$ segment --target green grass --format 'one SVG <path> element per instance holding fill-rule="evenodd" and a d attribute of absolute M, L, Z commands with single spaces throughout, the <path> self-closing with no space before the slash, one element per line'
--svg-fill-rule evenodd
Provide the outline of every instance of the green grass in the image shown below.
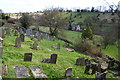
<path fill-rule="evenodd" d="M 109 45 L 109 47 L 108 45 L 106 49 L 103 49 L 103 51 L 105 54 L 110 56 L 116 59 L 120 59 L 119 58 L 118 48 L 114 45 Z"/>
<path fill-rule="evenodd" d="M 66 68 L 71 67 L 73 67 L 73 73 L 72 77 L 78 77 L 85 78 L 83 77 L 92 78 L 95 76 L 93 75 L 82 74 L 84 73 L 84 70 L 85 66 L 76 66 L 75 63 L 76 59 L 80 57 L 84 57 L 90 59 L 90 57 L 83 54 L 82 54 L 75 52 L 69 52 L 62 47 L 61 48 L 59 51 L 59 49 L 55 49 L 51 48 L 51 46 L 53 43 L 56 47 L 58 42 L 62 43 L 61 44 L 61 46 L 65 43 L 64 42 L 59 40 L 54 41 L 46 40 L 42 40 L 39 44 L 38 50 L 34 50 L 30 48 L 32 48 L 33 40 L 32 43 L 26 41 L 31 41 L 29 37 L 27 37 L 25 38 L 25 42 L 22 42 L 22 47 L 18 48 L 14 47 L 15 39 L 17 37 L 11 36 L 6 36 L 6 38 L 4 40 L 3 60 L 4 64 L 7 64 L 8 66 L 8 72 L 9 72 L 8 76 L 5 77 L 8 78 L 14 78 L 16 77 L 13 67 L 17 65 L 24 65 L 29 70 L 30 74 L 32 74 L 29 69 L 29 67 L 34 66 L 40 66 L 43 70 L 44 73 L 50 78 L 64 78 L 64 73 Z M 51 54 L 58 54 L 57 64 L 46 63 L 42 63 L 43 58 L 48 57 L 50 57 Z M 27 52 L 33 53 L 33 55 L 32 62 L 25 62 L 23 61 L 24 57 L 24 53 L 28 53 Z M 49 51 L 46 49 L 49 49 L 53 51 Z M 34 76 L 29 77 L 31 78 Z"/>

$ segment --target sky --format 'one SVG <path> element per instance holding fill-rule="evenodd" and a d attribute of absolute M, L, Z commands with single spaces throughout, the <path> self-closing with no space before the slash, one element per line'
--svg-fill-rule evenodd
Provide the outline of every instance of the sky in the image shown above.
<path fill-rule="evenodd" d="M 108 2 L 109 4 L 113 4 L 113 3 L 117 5 L 120 0 L 0 0 L 0 9 L 1 9 L 6 13 L 11 13 L 26 12 L 34 12 L 46 9 L 46 8 L 55 7 L 60 7 L 70 9 L 77 8 L 84 9 L 88 7 L 92 7 L 103 6 L 107 6 L 109 5 L 105 2 Z"/>

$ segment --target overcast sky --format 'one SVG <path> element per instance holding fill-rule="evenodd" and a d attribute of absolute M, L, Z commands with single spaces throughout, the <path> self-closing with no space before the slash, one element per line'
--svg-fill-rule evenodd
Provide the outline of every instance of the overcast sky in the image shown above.
<path fill-rule="evenodd" d="M 61 7 L 70 9 L 73 8 L 81 8 L 79 9 L 83 8 L 81 9 L 88 7 L 96 7 L 101 5 L 102 6 L 108 6 L 106 2 L 104 1 L 106 1 L 110 4 L 118 4 L 119 0 L 0 0 L 0 9 L 1 9 L 5 12 L 11 12 L 9 13 L 20 12 L 32 12 L 36 11 L 34 12 L 38 11 L 51 7 Z"/>

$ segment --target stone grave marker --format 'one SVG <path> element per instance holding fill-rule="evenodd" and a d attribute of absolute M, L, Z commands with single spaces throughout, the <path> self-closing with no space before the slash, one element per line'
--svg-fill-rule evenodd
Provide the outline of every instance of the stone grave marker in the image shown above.
<path fill-rule="evenodd" d="M 26 36 L 30 36 L 32 32 L 32 30 L 31 29 L 27 29 L 26 32 Z"/>
<path fill-rule="evenodd" d="M 24 42 L 24 38 L 25 38 L 24 34 L 21 34 L 20 37 L 22 42 Z"/>
<path fill-rule="evenodd" d="M 87 59 L 85 59 L 85 65 L 90 64 L 91 64 L 91 61 Z"/>
<path fill-rule="evenodd" d="M 71 77 L 72 75 L 72 67 L 70 67 L 66 69 L 65 72 L 65 77 Z"/>
<path fill-rule="evenodd" d="M 47 77 L 42 71 L 40 68 L 41 67 L 30 67 L 30 69 L 32 72 L 35 78 L 47 78 Z"/>
<path fill-rule="evenodd" d="M 3 44 L 3 40 L 0 36 L 0 46 L 4 45 Z"/>
<path fill-rule="evenodd" d="M 19 66 L 15 66 L 14 68 L 17 78 L 20 78 L 29 77 L 30 75 L 25 66 L 21 65 Z"/>
<path fill-rule="evenodd" d="M 14 36 L 18 36 L 18 31 L 16 30 L 15 29 Z"/>
<path fill-rule="evenodd" d="M 76 65 L 81 66 L 85 65 L 85 59 L 83 58 L 77 58 L 76 61 Z"/>
<path fill-rule="evenodd" d="M 51 48 L 55 48 L 55 45 L 52 45 Z"/>
<path fill-rule="evenodd" d="M 51 54 L 50 61 L 50 63 L 52 63 L 56 64 L 57 58 L 57 54 Z"/>
<path fill-rule="evenodd" d="M 95 73 L 95 79 L 99 79 L 98 80 L 102 77 L 101 76 L 100 72 L 96 72 L 98 73 Z"/>
<path fill-rule="evenodd" d="M 60 43 L 57 44 L 57 49 L 60 49 Z"/>
<path fill-rule="evenodd" d="M 92 63 L 91 65 L 92 69 L 92 73 L 90 74 L 95 74 L 98 68 L 98 63 Z"/>
<path fill-rule="evenodd" d="M 1 38 L 5 38 L 4 31 L 4 29 L 2 28 L 0 28 L 0 36 Z"/>
<path fill-rule="evenodd" d="M 4 48 L 0 46 L 0 58 L 2 58 L 3 49 Z"/>
<path fill-rule="evenodd" d="M 19 37 L 17 37 L 15 41 L 15 47 L 21 47 L 21 38 Z"/>
<path fill-rule="evenodd" d="M 32 53 L 25 53 L 24 56 L 24 61 L 32 61 Z"/>
<path fill-rule="evenodd" d="M 50 63 L 50 58 L 44 58 L 42 62 L 45 63 Z"/>
<path fill-rule="evenodd" d="M 86 64 L 85 70 L 84 73 L 89 74 L 90 66 L 90 64 Z"/>
<path fill-rule="evenodd" d="M 33 43 L 33 49 L 37 50 L 38 44 L 36 41 Z"/>

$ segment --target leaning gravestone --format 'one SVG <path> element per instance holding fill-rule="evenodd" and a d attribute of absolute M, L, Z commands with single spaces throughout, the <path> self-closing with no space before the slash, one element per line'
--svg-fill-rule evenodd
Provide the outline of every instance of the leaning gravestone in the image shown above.
<path fill-rule="evenodd" d="M 85 59 L 83 58 L 77 58 L 76 61 L 76 65 L 81 66 L 85 65 Z"/>
<path fill-rule="evenodd" d="M 21 47 L 21 38 L 19 37 L 17 37 L 15 41 L 15 47 Z"/>
<path fill-rule="evenodd" d="M 38 44 L 36 41 L 33 43 L 33 49 L 37 50 Z"/>
<path fill-rule="evenodd" d="M 14 68 L 17 78 L 20 78 L 29 77 L 30 75 L 25 66 L 21 65 L 22 66 L 15 66 Z"/>
<path fill-rule="evenodd" d="M 65 77 L 69 77 L 72 76 L 72 67 L 70 67 L 66 69 L 65 72 Z"/>
<path fill-rule="evenodd" d="M 25 53 L 24 56 L 24 61 L 32 61 L 32 53 Z"/>
<path fill-rule="evenodd" d="M 42 71 L 40 68 L 41 67 L 30 67 L 30 69 L 32 72 L 35 78 L 47 78 L 47 77 Z"/>
<path fill-rule="evenodd" d="M 50 63 L 52 63 L 56 64 L 57 58 L 57 54 L 52 54 L 50 59 Z"/>
<path fill-rule="evenodd" d="M 8 74 L 8 70 L 7 65 L 3 65 L 2 68 L 2 76 L 7 76 Z"/>
<path fill-rule="evenodd" d="M 22 42 L 24 42 L 24 38 L 25 38 L 24 34 L 21 34 L 20 37 Z"/>

